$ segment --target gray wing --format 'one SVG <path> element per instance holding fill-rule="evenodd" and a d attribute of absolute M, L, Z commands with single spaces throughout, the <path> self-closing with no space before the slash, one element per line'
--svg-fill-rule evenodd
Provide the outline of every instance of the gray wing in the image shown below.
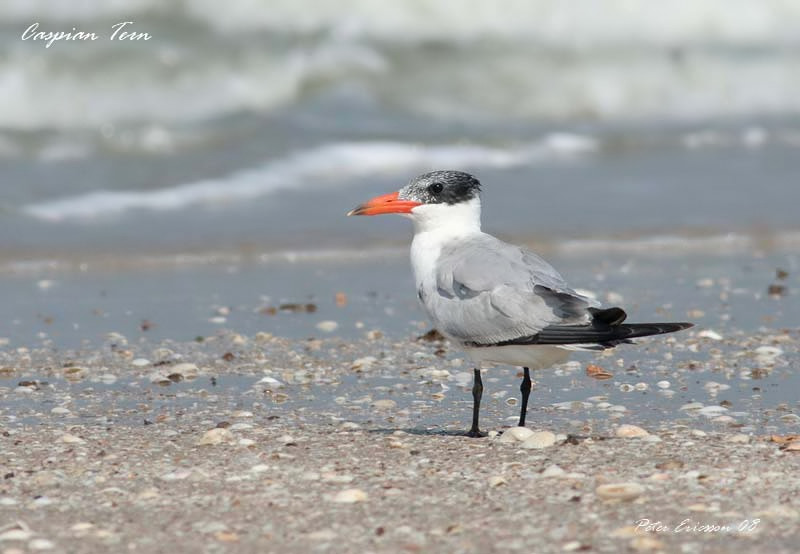
<path fill-rule="evenodd" d="M 556 325 L 586 325 L 592 320 L 589 309 L 598 306 L 596 302 L 573 291 L 554 268 L 536 254 L 522 248 L 505 243 L 489 235 L 459 240 L 444 247 L 437 262 L 436 275 L 436 290 L 432 298 L 426 298 L 424 303 L 439 330 L 463 343 L 494 344 L 535 335 L 544 329 Z"/>

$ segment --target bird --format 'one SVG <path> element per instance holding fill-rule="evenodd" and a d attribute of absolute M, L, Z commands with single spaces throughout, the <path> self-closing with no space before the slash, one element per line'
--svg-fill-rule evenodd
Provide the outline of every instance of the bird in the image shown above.
<path fill-rule="evenodd" d="M 479 428 L 479 414 L 483 389 L 481 369 L 497 365 L 523 367 L 519 426 L 524 428 L 531 387 L 530 371 L 545 369 L 566 360 L 572 351 L 601 351 L 645 336 L 676 332 L 693 327 L 689 322 L 625 323 L 627 313 L 620 307 L 603 308 L 599 302 L 575 291 L 549 263 L 529 249 L 507 243 L 481 230 L 481 183 L 474 175 L 457 170 L 438 170 L 418 175 L 397 191 L 372 198 L 349 212 L 348 216 L 369 216 L 385 214 L 399 214 L 412 220 L 414 229 L 410 252 L 418 299 L 436 329 L 466 353 L 474 365 L 472 394 L 473 406 L 471 427 L 466 434 L 470 437 L 486 436 Z"/>

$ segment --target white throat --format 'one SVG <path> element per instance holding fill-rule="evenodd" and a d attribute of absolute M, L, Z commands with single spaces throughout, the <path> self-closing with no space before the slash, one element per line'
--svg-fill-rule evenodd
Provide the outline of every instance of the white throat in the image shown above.
<path fill-rule="evenodd" d="M 481 207 L 480 198 L 476 196 L 470 200 L 454 204 L 425 204 L 414 208 L 409 215 L 414 224 L 415 234 L 432 232 L 442 236 L 455 236 L 480 232 L 481 224 Z"/>
<path fill-rule="evenodd" d="M 446 204 L 428 204 L 415 207 L 408 216 L 414 221 L 415 234 L 411 247 L 411 260 L 418 292 L 424 289 L 435 289 L 436 275 L 436 263 L 443 247 L 451 240 L 481 233 L 480 215 L 481 211 L 480 199 L 476 197 L 468 201 L 450 205 Z"/>

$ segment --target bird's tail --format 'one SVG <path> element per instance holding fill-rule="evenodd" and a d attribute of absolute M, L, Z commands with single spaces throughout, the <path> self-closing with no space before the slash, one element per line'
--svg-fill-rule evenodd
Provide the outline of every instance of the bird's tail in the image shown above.
<path fill-rule="evenodd" d="M 621 324 L 610 326 L 597 325 L 585 326 L 568 326 L 550 327 L 543 330 L 538 334 L 536 344 L 563 345 L 596 345 L 602 348 L 609 348 L 636 338 L 654 335 L 670 333 L 693 327 L 693 323 L 683 322 L 664 322 L 662 323 L 645 323 Z"/>
<path fill-rule="evenodd" d="M 552 325 L 543 329 L 535 335 L 519 338 L 495 344 L 501 346 L 514 344 L 519 345 L 549 345 L 560 346 L 568 349 L 587 350 L 600 350 L 613 347 L 619 344 L 630 342 L 635 338 L 674 332 L 693 327 L 693 323 L 681 322 L 639 323 L 627 324 L 623 323 L 628 315 L 618 306 L 601 310 L 594 308 L 588 309 L 592 316 L 592 323 L 580 325 Z"/>

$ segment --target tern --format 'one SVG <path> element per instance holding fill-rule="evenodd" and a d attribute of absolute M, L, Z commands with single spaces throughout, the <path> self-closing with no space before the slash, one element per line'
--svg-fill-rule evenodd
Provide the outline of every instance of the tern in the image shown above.
<path fill-rule="evenodd" d="M 481 230 L 481 182 L 466 172 L 448 170 L 425 173 L 416 177 L 398 191 L 373 198 L 350 211 L 348 215 L 400 214 L 411 219 L 415 227 L 410 252 L 418 299 L 437 330 L 465 351 L 474 364 L 472 425 L 467 435 L 473 437 L 484 436 L 479 427 L 479 409 L 483 390 L 481 371 L 483 367 L 501 364 L 522 367 L 520 426 L 524 426 L 531 387 L 530 370 L 544 369 L 566 360 L 571 351 L 599 351 L 630 342 L 634 338 L 674 332 L 692 327 L 693 323 L 677 322 L 627 324 L 625 311 L 618 307 L 601 308 L 600 303 L 573 290 L 550 264 L 533 252 L 505 242 Z"/>

